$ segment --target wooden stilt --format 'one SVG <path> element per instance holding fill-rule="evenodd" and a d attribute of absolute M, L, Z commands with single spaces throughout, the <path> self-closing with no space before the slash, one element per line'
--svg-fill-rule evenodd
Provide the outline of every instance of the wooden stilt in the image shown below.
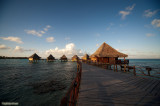
<path fill-rule="evenodd" d="M 117 63 L 116 66 L 116 72 L 118 72 L 117 67 Z"/>
<path fill-rule="evenodd" d="M 124 72 L 126 72 L 126 64 L 124 64 Z"/>
<path fill-rule="evenodd" d="M 122 65 L 120 65 L 121 69 L 122 72 Z"/>
<path fill-rule="evenodd" d="M 126 72 L 126 67 L 125 60 L 125 56 L 124 58 L 124 72 Z"/>

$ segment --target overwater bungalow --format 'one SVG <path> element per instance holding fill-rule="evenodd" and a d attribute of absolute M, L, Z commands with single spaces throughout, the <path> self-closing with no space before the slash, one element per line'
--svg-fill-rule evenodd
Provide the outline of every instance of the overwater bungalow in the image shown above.
<path fill-rule="evenodd" d="M 83 62 L 88 61 L 90 60 L 90 59 L 88 54 L 86 54 L 82 57 L 82 61 L 85 61 Z"/>
<path fill-rule="evenodd" d="M 40 57 L 35 53 L 29 57 L 29 61 L 32 62 L 38 62 L 36 61 L 40 60 L 41 57 Z"/>
<path fill-rule="evenodd" d="M 55 56 L 54 58 L 51 54 L 47 57 L 47 61 L 54 61 L 55 60 Z"/>
<path fill-rule="evenodd" d="M 72 61 L 78 61 L 79 59 L 80 58 L 76 55 L 75 54 L 72 58 Z"/>
<path fill-rule="evenodd" d="M 104 42 L 96 51 L 97 52 L 93 53 L 90 57 L 91 57 L 91 61 L 96 62 L 104 63 L 115 64 L 116 60 L 118 60 L 119 57 L 123 57 L 125 61 L 125 57 L 128 57 L 128 55 L 118 52 L 117 50 L 113 48 L 109 45 Z"/>
<path fill-rule="evenodd" d="M 64 55 L 59 59 L 62 61 L 68 61 L 67 57 Z"/>

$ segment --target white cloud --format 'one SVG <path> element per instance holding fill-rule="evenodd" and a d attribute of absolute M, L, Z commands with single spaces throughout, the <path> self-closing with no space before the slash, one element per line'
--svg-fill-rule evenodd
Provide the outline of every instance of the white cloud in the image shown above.
<path fill-rule="evenodd" d="M 49 37 L 45 39 L 47 40 L 45 41 L 50 42 L 54 42 L 55 41 L 54 37 Z"/>
<path fill-rule="evenodd" d="M 106 30 L 110 30 L 111 28 L 114 24 L 112 23 L 110 23 L 108 27 L 107 26 Z"/>
<path fill-rule="evenodd" d="M 99 44 L 96 44 L 96 47 L 99 47 Z"/>
<path fill-rule="evenodd" d="M 126 9 L 122 11 L 119 11 L 119 14 L 123 16 L 120 18 L 125 19 L 127 15 L 129 15 L 134 8 L 135 6 L 135 4 L 134 4 L 131 6 L 126 7 Z"/>
<path fill-rule="evenodd" d="M 25 49 L 19 46 L 16 46 L 14 50 L 16 52 L 24 52 L 35 51 L 34 49 Z"/>
<path fill-rule="evenodd" d="M 14 50 L 20 52 L 24 52 L 24 49 L 22 47 L 18 46 L 16 46 Z"/>
<path fill-rule="evenodd" d="M 0 49 L 10 49 L 10 47 L 5 46 L 7 45 L 0 44 Z"/>
<path fill-rule="evenodd" d="M 48 24 L 44 29 L 44 31 L 48 31 L 49 28 L 51 28 L 50 24 L 49 26 Z"/>
<path fill-rule="evenodd" d="M 43 34 L 46 32 L 42 31 L 40 32 Z"/>
<path fill-rule="evenodd" d="M 123 49 L 120 51 L 130 51 L 127 49 Z"/>
<path fill-rule="evenodd" d="M 73 50 L 75 47 L 76 46 L 72 43 L 66 45 L 66 50 Z"/>
<path fill-rule="evenodd" d="M 66 37 L 65 40 L 70 40 L 70 37 Z"/>
<path fill-rule="evenodd" d="M 130 12 L 126 11 L 121 11 L 118 13 L 122 15 L 122 17 L 120 18 L 125 19 L 126 16 L 130 14 Z"/>
<path fill-rule="evenodd" d="M 83 56 L 84 55 L 80 49 L 75 49 L 75 44 L 73 43 L 69 43 L 68 45 L 67 43 L 64 49 L 60 49 L 57 47 L 54 49 L 52 49 L 46 50 L 45 54 L 46 52 L 46 55 L 53 54 L 54 56 L 59 58 L 60 57 L 64 54 L 68 57 L 71 57 L 76 54 L 76 55 L 81 56 Z"/>
<path fill-rule="evenodd" d="M 27 34 L 35 35 L 40 37 L 46 32 L 42 31 L 30 30 L 24 30 L 28 33 Z"/>
<path fill-rule="evenodd" d="M 35 30 L 26 30 L 24 31 L 28 34 L 35 35 L 40 37 L 44 35 L 42 34 L 45 34 L 48 30 L 48 29 L 52 27 L 49 25 L 47 25 L 44 29 L 44 30 L 37 31 Z"/>
<path fill-rule="evenodd" d="M 1 39 L 11 41 L 18 43 L 24 43 L 20 40 L 22 39 L 18 37 L 8 36 L 10 37 L 0 37 Z"/>
<path fill-rule="evenodd" d="M 147 33 L 146 36 L 148 37 L 155 36 L 155 35 L 151 33 Z"/>
<path fill-rule="evenodd" d="M 151 17 L 156 14 L 159 10 L 156 10 L 152 11 L 149 9 L 144 11 L 144 16 L 147 17 Z"/>
<path fill-rule="evenodd" d="M 115 49 L 118 51 L 119 51 L 119 49 Z"/>
<path fill-rule="evenodd" d="M 126 7 L 126 10 L 131 11 L 133 10 L 136 4 L 134 4 L 131 6 Z"/>
<path fill-rule="evenodd" d="M 132 48 L 133 49 L 115 49 L 117 50 L 128 55 L 128 58 L 139 59 L 143 59 L 147 58 L 145 59 L 149 58 L 147 59 L 151 58 L 153 59 L 154 58 L 160 58 L 160 56 L 158 52 L 155 52 L 147 50 L 148 51 L 144 50 L 140 50 Z"/>
<path fill-rule="evenodd" d="M 154 19 L 151 23 L 152 25 L 156 27 L 160 27 L 160 19 Z"/>

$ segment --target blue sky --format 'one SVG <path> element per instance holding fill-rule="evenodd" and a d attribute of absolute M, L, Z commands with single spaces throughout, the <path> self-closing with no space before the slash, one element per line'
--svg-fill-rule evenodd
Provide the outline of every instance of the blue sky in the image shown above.
<path fill-rule="evenodd" d="M 104 42 L 121 52 L 129 55 L 128 58 L 160 58 L 160 10 L 159 6 L 160 2 L 159 0 L 0 0 L 0 56 L 30 56 L 35 52 L 44 58 L 51 54 L 57 58 L 65 54 L 69 57 L 73 56 L 75 54 L 81 56 L 86 53 L 90 54 L 94 53 L 99 46 Z"/>

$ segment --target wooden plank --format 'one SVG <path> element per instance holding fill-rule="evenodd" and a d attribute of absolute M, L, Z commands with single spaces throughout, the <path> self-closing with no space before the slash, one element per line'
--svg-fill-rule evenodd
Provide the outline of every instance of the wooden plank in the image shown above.
<path fill-rule="evenodd" d="M 151 79 L 149 81 L 139 88 L 142 89 L 145 91 L 156 81 Z"/>
<path fill-rule="evenodd" d="M 156 86 L 158 86 L 159 81 L 155 81 L 150 87 L 148 90 L 149 94 L 150 93 L 154 90 Z"/>
<path fill-rule="evenodd" d="M 136 84 L 135 86 L 139 88 L 142 86 L 145 86 L 143 85 L 149 82 L 145 79 L 144 78 L 141 82 Z"/>
<path fill-rule="evenodd" d="M 159 84 L 160 86 L 160 81 L 157 81 L 157 85 L 156 83 L 155 85 L 151 92 L 154 96 L 158 96 L 157 95 L 159 91 L 160 87 Z"/>
<path fill-rule="evenodd" d="M 158 89 L 160 88 L 157 81 L 149 79 L 146 79 L 138 77 L 134 77 L 134 76 L 130 74 L 126 74 L 121 72 L 113 72 L 113 70 L 109 70 L 103 69 L 98 67 L 85 64 L 83 64 L 82 71 L 82 76 L 80 88 L 79 96 L 77 104 L 80 106 L 91 105 L 117 105 L 117 106 L 124 105 L 160 105 L 159 98 L 160 95 Z M 144 87 L 148 87 L 148 90 L 143 89 Z M 153 95 L 153 94 L 157 94 L 155 95 L 157 96 Z M 156 87 L 157 85 L 157 88 L 153 88 Z M 151 92 L 153 93 L 152 95 Z"/>

